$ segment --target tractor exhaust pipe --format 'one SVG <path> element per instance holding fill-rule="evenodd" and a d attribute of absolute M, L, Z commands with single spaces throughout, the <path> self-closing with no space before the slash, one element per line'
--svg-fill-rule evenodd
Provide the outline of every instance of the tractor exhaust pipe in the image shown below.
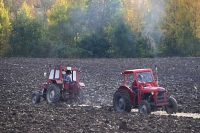
<path fill-rule="evenodd" d="M 159 86 L 158 83 L 158 74 L 157 69 L 157 65 L 155 65 L 156 73 L 156 78 L 157 86 Z"/>

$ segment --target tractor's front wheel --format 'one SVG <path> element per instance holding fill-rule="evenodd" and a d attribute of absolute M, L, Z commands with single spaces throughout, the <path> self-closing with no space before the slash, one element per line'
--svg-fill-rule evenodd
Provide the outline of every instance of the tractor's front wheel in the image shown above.
<path fill-rule="evenodd" d="M 127 91 L 123 90 L 117 90 L 114 95 L 113 102 L 113 104 L 115 111 L 120 112 L 125 112 L 123 111 L 130 112 L 131 112 L 132 106 L 132 104 L 130 96 Z"/>
<path fill-rule="evenodd" d="M 59 101 L 60 99 L 61 93 L 60 92 L 60 88 L 54 84 L 50 85 L 47 91 L 46 98 L 48 103 L 55 103 Z"/>
<path fill-rule="evenodd" d="M 142 100 L 139 105 L 139 109 L 138 109 L 140 114 L 150 114 L 151 112 L 150 104 L 145 100 Z"/>
<path fill-rule="evenodd" d="M 172 114 L 177 112 L 178 108 L 178 105 L 176 99 L 172 97 L 169 97 L 168 102 L 167 106 L 166 104 L 165 106 L 165 110 L 168 114 Z"/>
<path fill-rule="evenodd" d="M 32 104 L 36 104 L 40 102 L 40 93 L 38 92 L 33 92 L 31 98 L 31 100 Z"/>

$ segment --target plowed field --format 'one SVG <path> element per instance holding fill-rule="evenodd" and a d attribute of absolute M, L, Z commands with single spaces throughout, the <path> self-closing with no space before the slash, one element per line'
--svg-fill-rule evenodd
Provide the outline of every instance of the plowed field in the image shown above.
<path fill-rule="evenodd" d="M 175 58 L 138 59 L 58 59 L 6 58 L 0 58 L 0 133 L 16 133 L 20 132 L 35 133 L 39 132 L 43 133 L 74 132 L 80 133 L 97 132 L 108 133 L 135 132 L 139 133 L 150 132 L 166 132 L 164 133 L 174 132 L 179 133 L 200 132 L 200 89 L 200 58 L 180 58 Z M 165 87 L 170 95 L 176 98 L 179 105 L 178 108 L 178 115 L 169 115 L 162 111 L 162 110 L 157 113 L 155 112 L 149 115 L 141 115 L 136 111 L 133 110 L 131 113 L 118 113 L 112 110 L 112 101 L 113 95 L 117 88 L 123 83 L 121 72 L 126 69 L 151 68 L 155 73 L 155 65 L 158 65 L 158 76 L 159 86 Z M 86 86 L 83 89 L 86 100 L 85 106 L 71 106 L 64 102 L 60 102 L 57 104 L 48 104 L 42 98 L 40 103 L 36 105 L 31 104 L 30 99 L 32 91 L 41 91 L 41 84 L 46 81 L 42 74 L 49 71 L 49 64 L 56 65 L 63 65 L 77 67 L 83 70 L 83 72 L 80 76 L 80 81 L 84 82 Z M 197 89 L 193 86 L 196 85 Z"/>

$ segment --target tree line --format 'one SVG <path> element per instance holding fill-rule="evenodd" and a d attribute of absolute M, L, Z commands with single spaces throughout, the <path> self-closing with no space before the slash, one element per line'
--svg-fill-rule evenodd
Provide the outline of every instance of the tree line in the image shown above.
<path fill-rule="evenodd" d="M 76 1 L 72 0 L 0 0 L 0 57 L 20 57 L 49 58 L 145 58 L 154 57 L 185 56 L 200 57 L 200 2 L 196 0 L 184 0 L 180 1 L 174 0 L 93 0 L 80 0 Z"/>

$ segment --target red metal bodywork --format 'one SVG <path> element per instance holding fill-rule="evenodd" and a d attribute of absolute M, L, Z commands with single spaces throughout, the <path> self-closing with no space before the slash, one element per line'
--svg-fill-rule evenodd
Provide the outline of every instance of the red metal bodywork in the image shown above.
<path fill-rule="evenodd" d="M 42 86 L 43 92 L 47 92 L 46 91 L 51 84 L 57 84 L 57 86 L 59 86 L 61 90 L 62 93 L 64 90 L 72 92 L 71 93 L 71 98 L 73 99 L 77 99 L 77 95 L 80 87 L 85 86 L 85 84 L 81 82 L 79 82 L 79 79 L 78 74 L 80 70 L 76 68 L 69 67 L 63 66 L 57 66 L 55 67 L 51 67 L 50 69 L 50 73 L 48 74 L 49 76 L 46 83 L 43 83 Z M 63 72 L 67 72 L 65 71 L 70 70 L 72 72 L 71 77 L 72 81 L 71 83 L 63 81 L 63 74 L 64 76 Z M 65 96 L 63 95 L 62 95 L 63 97 Z M 52 71 L 52 75 L 51 73 Z"/>
<path fill-rule="evenodd" d="M 52 70 L 53 68 L 54 72 L 54 73 L 51 79 L 49 78 L 47 79 L 47 83 L 43 83 L 42 86 L 43 89 L 47 89 L 50 84 L 54 84 L 63 85 L 64 90 L 65 89 L 69 89 L 69 82 L 64 82 L 63 80 L 63 76 L 62 72 L 65 71 L 70 70 L 73 72 L 71 73 L 76 72 L 75 75 L 73 73 L 72 75 L 72 81 L 75 81 L 76 83 L 75 87 L 85 86 L 85 84 L 81 82 L 79 82 L 79 78 L 78 75 L 79 69 L 77 68 L 68 67 L 64 66 L 57 66 L 55 67 L 51 67 L 50 70 Z M 59 70 L 59 77 L 56 77 L 56 70 Z M 75 76 L 75 80 L 74 77 L 73 77 L 74 75 Z"/>
<path fill-rule="evenodd" d="M 131 89 L 129 87 L 125 86 L 121 86 L 117 89 L 122 90 L 126 90 L 129 94 L 131 98 L 132 103 L 135 105 L 135 101 L 136 103 L 135 99 L 135 95 Z"/>
<path fill-rule="evenodd" d="M 137 84 L 138 89 L 137 93 L 138 92 L 137 96 L 138 104 L 142 101 L 141 100 L 142 95 L 149 93 L 151 94 L 151 93 L 153 94 L 154 106 L 162 106 L 166 104 L 166 92 L 164 88 L 162 87 L 158 87 L 152 71 L 150 68 L 146 68 L 148 69 L 142 69 L 126 70 L 122 72 L 122 73 L 124 81 L 124 85 L 119 87 L 118 89 L 120 90 L 124 90 L 128 92 L 131 98 L 132 104 L 135 105 L 136 103 L 136 97 L 135 99 L 136 95 L 135 92 L 133 92 L 132 88 L 127 86 L 126 83 L 127 82 L 126 75 L 129 74 L 133 74 L 134 79 L 136 80 L 136 84 Z M 150 72 L 153 80 L 150 82 L 139 82 L 137 77 L 136 74 L 137 73 L 141 73 L 144 72 Z M 161 102 L 157 101 L 157 94 L 162 91 L 163 93 L 164 91 L 164 100 Z"/>

